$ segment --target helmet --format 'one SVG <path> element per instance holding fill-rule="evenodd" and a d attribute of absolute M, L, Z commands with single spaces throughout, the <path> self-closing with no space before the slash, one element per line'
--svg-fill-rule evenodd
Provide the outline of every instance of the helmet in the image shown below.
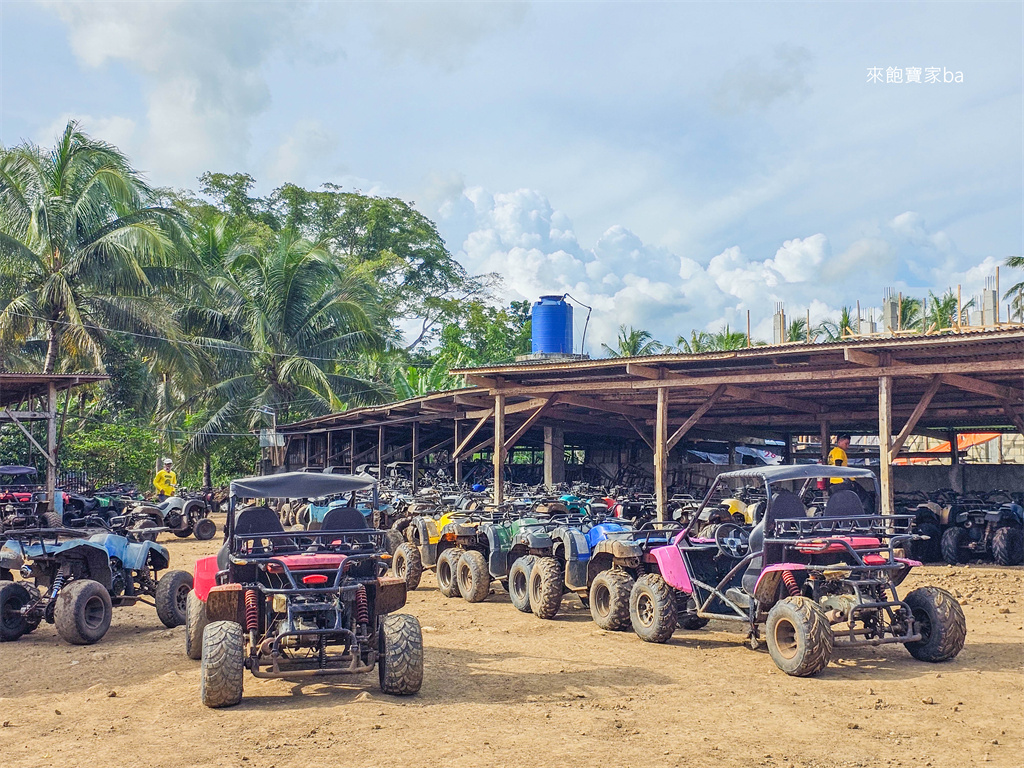
<path fill-rule="evenodd" d="M 162 460 L 163 465 L 169 465 L 173 464 L 173 462 L 171 458 L 164 457 L 163 462 Z"/>

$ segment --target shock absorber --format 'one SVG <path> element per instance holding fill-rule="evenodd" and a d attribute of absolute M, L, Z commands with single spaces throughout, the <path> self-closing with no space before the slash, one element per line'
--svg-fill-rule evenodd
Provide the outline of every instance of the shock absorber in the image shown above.
<path fill-rule="evenodd" d="M 791 597 L 800 596 L 800 589 L 791 571 L 785 570 L 787 571 L 782 571 L 782 578 Z"/>
<path fill-rule="evenodd" d="M 258 629 L 259 619 L 259 598 L 256 589 L 247 589 L 245 592 L 245 612 L 246 630 L 251 632 Z"/>
<path fill-rule="evenodd" d="M 66 579 L 66 575 L 62 569 L 56 575 L 52 583 L 48 598 L 52 601 L 59 593 Z"/>
<path fill-rule="evenodd" d="M 364 584 L 359 584 L 356 593 L 356 620 L 357 624 L 369 624 L 369 614 L 367 594 L 366 588 Z"/>

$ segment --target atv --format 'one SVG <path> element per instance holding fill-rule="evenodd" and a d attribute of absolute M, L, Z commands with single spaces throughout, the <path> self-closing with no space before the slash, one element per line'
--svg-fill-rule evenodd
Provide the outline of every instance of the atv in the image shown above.
<path fill-rule="evenodd" d="M 963 648 L 967 628 L 961 607 L 949 592 L 935 587 L 919 587 L 900 598 L 896 588 L 919 562 L 902 557 L 901 550 L 920 537 L 909 532 L 914 516 L 867 514 L 860 494 L 845 487 L 831 492 L 825 507 L 810 517 L 801 497 L 810 483 L 821 478 L 873 484 L 874 499 L 879 497 L 877 480 L 869 470 L 819 465 L 784 465 L 744 469 L 719 475 L 703 503 L 710 504 L 719 483 L 754 482 L 764 486 L 767 505 L 763 515 L 753 527 L 732 523 L 719 525 L 712 540 L 695 533 L 698 516 L 667 545 L 654 548 L 642 557 L 645 574 L 637 578 L 630 595 L 630 620 L 636 634 L 648 642 L 666 643 L 677 627 L 681 611 L 703 618 L 734 621 L 746 626 L 750 645 L 756 648 L 764 629 L 769 653 L 778 667 L 789 675 L 810 677 L 828 665 L 835 646 L 852 647 L 902 643 L 916 659 L 937 663 L 955 657 Z"/>
<path fill-rule="evenodd" d="M 186 623 L 186 598 L 192 587 L 192 575 L 183 571 L 168 571 L 158 576 L 170 563 L 166 548 L 151 542 L 134 543 L 117 534 L 101 533 L 85 538 L 79 537 L 81 532 L 68 529 L 25 529 L 12 533 L 0 551 L 0 575 L 6 580 L 18 571 L 26 581 L 0 580 L 0 640 L 13 641 L 34 630 L 44 620 L 55 625 L 59 635 L 71 644 L 93 644 L 103 637 L 110 625 L 112 608 L 143 602 L 154 606 L 162 623 L 169 628 Z"/>
<path fill-rule="evenodd" d="M 193 493 L 182 487 L 175 495 L 167 498 L 153 506 L 158 510 L 162 518 L 162 522 L 176 537 L 185 538 L 194 535 L 196 539 L 204 541 L 212 539 L 216 534 L 216 525 L 209 515 L 216 505 L 212 491 Z"/>
<path fill-rule="evenodd" d="M 964 504 L 954 504 L 950 513 L 950 525 L 941 536 L 941 548 L 943 559 L 951 565 L 966 563 L 973 559 L 983 559 L 991 557 L 997 564 L 1007 566 L 1024 564 L 1024 508 L 1019 504 L 1008 502 L 994 509 Z"/>
<path fill-rule="evenodd" d="M 236 480 L 231 483 L 225 543 L 217 555 L 196 561 L 195 589 L 188 596 L 185 648 L 188 657 L 201 660 L 200 699 L 208 707 L 227 707 L 241 702 L 245 668 L 258 678 L 314 679 L 377 670 L 382 691 L 403 696 L 419 691 L 424 673 L 421 627 L 413 616 L 393 613 L 406 604 L 406 582 L 388 575 L 383 531 L 370 529 L 363 514 L 349 506 L 328 511 L 318 531 L 285 531 L 277 514 L 267 506 L 240 506 L 242 499 L 320 498 L 366 488 L 368 480 L 355 476 L 293 472 Z"/>

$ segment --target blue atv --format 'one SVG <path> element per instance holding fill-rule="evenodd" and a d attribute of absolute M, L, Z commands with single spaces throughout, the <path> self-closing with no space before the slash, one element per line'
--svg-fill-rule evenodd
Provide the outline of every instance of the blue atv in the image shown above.
<path fill-rule="evenodd" d="M 162 623 L 169 628 L 185 623 L 187 598 L 193 584 L 192 575 L 184 571 L 167 571 L 158 576 L 169 564 L 169 554 L 165 547 L 150 541 L 136 543 L 123 536 L 107 532 L 95 534 L 87 538 L 66 538 L 79 533 L 68 529 L 37 529 L 10 533 L 0 553 L 0 641 L 14 641 L 37 628 L 43 620 L 56 625 L 57 632 L 67 642 L 80 645 L 96 643 L 109 629 L 113 606 L 126 606 L 141 602 L 154 606 Z M 12 581 L 14 571 L 19 571 L 24 580 Z"/>

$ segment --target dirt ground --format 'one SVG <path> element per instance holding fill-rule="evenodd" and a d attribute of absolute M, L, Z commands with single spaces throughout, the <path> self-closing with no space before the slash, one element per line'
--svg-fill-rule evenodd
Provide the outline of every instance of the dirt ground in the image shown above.
<path fill-rule="evenodd" d="M 1024 572 L 1020 568 L 932 566 L 918 569 L 904 587 L 933 583 L 960 595 L 968 621 L 967 645 L 957 659 L 937 666 L 915 661 L 900 645 L 860 650 L 811 679 L 790 678 L 777 670 L 765 650 L 751 651 L 738 630 L 718 621 L 699 631 L 679 631 L 667 646 L 645 645 L 634 634 L 601 632 L 574 597 L 566 597 L 559 618 L 547 622 L 515 611 L 500 588 L 480 605 L 440 596 L 428 574 L 407 607 L 423 623 L 426 665 L 422 692 L 406 699 L 381 694 L 375 674 L 350 677 L 342 684 L 299 684 L 246 677 L 243 704 L 227 710 L 208 710 L 198 700 L 198 663 L 184 657 L 183 628 L 164 629 L 149 606 L 115 609 L 113 627 L 97 646 L 67 646 L 49 624 L 17 642 L 0 645 L 0 766 L 288 766 L 329 765 L 468 766 L 653 765 L 846 768 L 874 766 L 1024 766 L 1024 628 Z M 215 552 L 218 543 L 164 537 L 174 566 L 191 569 L 196 557 Z"/>

